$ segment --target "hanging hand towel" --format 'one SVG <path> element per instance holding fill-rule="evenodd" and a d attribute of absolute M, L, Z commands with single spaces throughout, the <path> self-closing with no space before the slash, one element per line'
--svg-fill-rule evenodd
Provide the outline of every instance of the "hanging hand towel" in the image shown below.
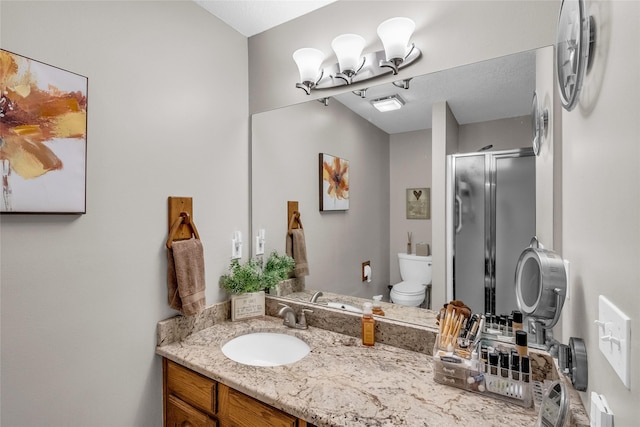
<path fill-rule="evenodd" d="M 197 314 L 203 310 L 206 304 L 203 247 L 199 239 L 192 238 L 187 240 L 175 241 L 172 243 L 172 247 L 168 249 L 167 255 L 168 259 L 168 267 L 167 276 L 169 293 L 168 298 L 170 307 L 180 311 L 185 315 L 189 316 Z"/>
<path fill-rule="evenodd" d="M 286 253 L 295 260 L 294 273 L 294 277 L 300 277 L 309 275 L 309 270 L 306 251 L 306 247 L 304 231 L 302 228 L 298 228 L 289 230 L 286 243 Z"/>

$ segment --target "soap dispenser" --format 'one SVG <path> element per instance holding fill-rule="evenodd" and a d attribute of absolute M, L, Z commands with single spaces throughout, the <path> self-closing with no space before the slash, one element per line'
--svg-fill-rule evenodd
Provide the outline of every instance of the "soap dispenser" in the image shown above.
<path fill-rule="evenodd" d="M 362 327 L 362 344 L 366 346 L 373 346 L 375 343 L 375 321 L 372 314 L 372 303 L 366 301 L 363 306 Z"/>
<path fill-rule="evenodd" d="M 373 296 L 373 302 L 372 313 L 376 315 L 384 316 L 385 314 L 381 306 L 382 295 L 375 295 L 377 296 Z"/>

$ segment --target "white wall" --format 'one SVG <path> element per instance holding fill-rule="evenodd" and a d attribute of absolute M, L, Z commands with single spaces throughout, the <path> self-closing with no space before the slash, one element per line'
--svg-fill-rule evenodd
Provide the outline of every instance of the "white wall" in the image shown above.
<path fill-rule="evenodd" d="M 266 231 L 266 254 L 274 249 L 284 252 L 287 227 L 287 201 L 298 201 L 305 233 L 310 274 L 305 280 L 307 289 L 318 289 L 366 298 L 388 293 L 389 262 L 389 136 L 339 103 L 330 100 L 328 107 L 314 101 L 254 115 L 252 119 L 253 144 L 252 193 L 253 207 L 252 222 L 255 230 L 263 227 Z M 349 192 L 350 206 L 348 211 L 319 211 L 319 153 L 325 153 L 349 160 Z M 371 261 L 372 282 L 362 282 L 361 267 L 363 261 Z"/>
<path fill-rule="evenodd" d="M 177 1 L 111 2 L 45 2 L 1 1 L 1 47 L 89 77 L 87 214 L 83 215 L 1 216 L 1 273 L 1 424 L 8 426 L 160 426 L 162 421 L 162 389 L 160 360 L 155 352 L 156 322 L 176 313 L 167 307 L 165 240 L 167 236 L 167 196 L 193 196 L 194 217 L 205 248 L 208 304 L 226 298 L 218 289 L 218 277 L 225 272 L 229 261 L 231 233 L 236 229 L 248 232 L 248 150 L 247 39 L 193 3 Z M 222 67 L 222 59 L 233 64 L 232 73 Z M 220 98 L 228 104 L 218 105 Z"/>
<path fill-rule="evenodd" d="M 515 149 L 531 146 L 531 120 L 529 116 L 523 117 L 515 117 L 484 122 L 465 124 L 459 126 L 458 143 L 458 153 L 464 153 L 475 152 L 488 145 L 493 145 L 491 151 Z"/>
<path fill-rule="evenodd" d="M 570 300 L 566 302 L 563 319 L 563 334 L 566 342 L 570 336 L 582 337 L 587 345 L 589 369 L 589 390 L 604 394 L 615 412 L 615 426 L 636 426 L 640 417 L 640 321 L 638 306 L 640 296 L 640 134 L 640 1 L 589 2 L 597 27 L 598 39 L 593 67 L 587 76 L 579 105 L 571 113 L 563 110 L 562 119 L 563 237 L 563 256 L 571 262 Z M 604 295 L 632 319 L 631 372 L 631 389 L 626 389 L 598 348 L 598 331 L 594 323 L 598 316 L 598 295 Z"/>
<path fill-rule="evenodd" d="M 389 154 L 390 174 L 390 249 L 389 257 L 390 269 L 390 284 L 401 282 L 397 253 L 407 252 L 407 233 L 412 232 L 412 254 L 416 251 L 415 243 L 432 243 L 432 219 L 406 219 L 406 188 L 431 188 L 431 167 L 432 161 L 431 134 L 430 130 L 401 133 L 390 136 Z"/>

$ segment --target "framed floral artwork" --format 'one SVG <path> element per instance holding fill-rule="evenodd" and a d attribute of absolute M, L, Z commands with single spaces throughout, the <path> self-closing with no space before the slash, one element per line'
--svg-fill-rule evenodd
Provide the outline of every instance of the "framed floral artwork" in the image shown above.
<path fill-rule="evenodd" d="M 80 75 L 0 49 L 0 168 L 2 175 L 0 213 L 86 213 L 86 166 L 87 96 L 88 78 Z"/>
<path fill-rule="evenodd" d="M 336 211 L 349 209 L 349 161 L 338 157 L 323 153 L 319 153 L 319 158 L 319 194 L 319 211 Z"/>
<path fill-rule="evenodd" d="M 408 188 L 406 191 L 406 219 L 430 219 L 430 188 Z"/>

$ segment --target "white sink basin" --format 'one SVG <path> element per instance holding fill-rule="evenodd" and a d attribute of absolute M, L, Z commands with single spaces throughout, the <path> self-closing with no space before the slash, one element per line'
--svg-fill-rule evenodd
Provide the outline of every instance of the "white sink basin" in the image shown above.
<path fill-rule="evenodd" d="M 362 309 L 359 308 L 355 306 L 338 302 L 328 302 L 327 305 L 332 308 L 338 308 L 357 313 L 362 313 Z"/>
<path fill-rule="evenodd" d="M 310 351 L 310 347 L 303 341 L 293 336 L 280 333 L 259 332 L 239 336 L 231 340 L 222 346 L 222 351 L 224 355 L 230 359 L 242 364 L 256 366 L 277 366 L 295 363 L 305 357 Z"/>

